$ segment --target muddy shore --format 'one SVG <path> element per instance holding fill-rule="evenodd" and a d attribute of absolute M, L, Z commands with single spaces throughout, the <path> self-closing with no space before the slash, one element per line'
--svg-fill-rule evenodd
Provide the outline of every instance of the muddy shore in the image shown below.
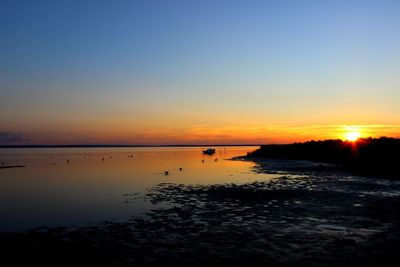
<path fill-rule="evenodd" d="M 143 216 L 136 216 L 125 222 L 104 222 L 96 226 L 71 229 L 65 228 L 39 228 L 21 233 L 0 233 L 0 247 L 2 262 L 10 266 L 21 264 L 55 264 L 59 266 L 68 266 L 80 264 L 104 266 L 202 266 L 206 265 L 231 266 L 397 266 L 397 252 L 400 245 L 400 182 L 378 178 L 355 176 L 330 166 L 307 164 L 296 161 L 266 161 L 258 161 L 254 171 L 283 174 L 279 179 L 242 184 L 188 185 L 163 183 L 150 189 L 141 195 L 126 195 L 127 201 L 133 197 L 141 197 L 154 204 L 154 209 Z"/>

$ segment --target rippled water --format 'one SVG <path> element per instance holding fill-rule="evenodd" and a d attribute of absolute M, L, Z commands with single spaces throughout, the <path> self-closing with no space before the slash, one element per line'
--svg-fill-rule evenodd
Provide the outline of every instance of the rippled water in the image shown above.
<path fill-rule="evenodd" d="M 97 223 L 104 220 L 123 220 L 151 208 L 151 204 L 144 202 L 140 199 L 129 198 L 125 196 L 143 192 L 147 189 L 160 183 L 206 184 L 223 183 L 245 183 L 258 180 L 269 180 L 276 175 L 251 172 L 255 163 L 227 160 L 233 157 L 243 155 L 258 147 L 225 147 L 217 148 L 216 154 L 212 156 L 202 155 L 202 147 L 187 147 L 183 148 L 170 147 L 166 148 L 59 148 L 37 149 L 0 149 L 0 161 L 8 165 L 26 165 L 25 168 L 0 169 L 0 231 L 13 231 L 27 229 L 42 226 L 83 226 Z M 165 170 L 170 174 L 165 176 Z"/>

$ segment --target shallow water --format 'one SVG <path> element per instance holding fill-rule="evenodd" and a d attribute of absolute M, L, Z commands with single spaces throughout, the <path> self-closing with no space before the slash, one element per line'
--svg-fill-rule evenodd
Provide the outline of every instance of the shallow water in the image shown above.
<path fill-rule="evenodd" d="M 0 169 L 0 232 L 23 230 L 43 226 L 51 227 L 66 226 L 82 226 L 95 224 L 104 220 L 123 220 L 152 208 L 151 204 L 146 202 L 139 198 L 129 197 L 136 193 L 144 193 L 146 189 L 161 183 L 205 184 L 226 183 L 246 183 L 259 180 L 264 181 L 275 177 L 275 174 L 256 173 L 252 171 L 255 164 L 250 162 L 227 160 L 233 157 L 243 155 L 258 147 L 225 147 L 217 148 L 216 154 L 212 156 L 202 155 L 202 147 L 187 147 L 183 148 L 169 147 L 165 148 L 60 148 L 0 149 L 0 161 L 8 165 L 26 165 L 25 168 Z M 165 175 L 165 170 L 169 170 L 169 175 Z"/>
<path fill-rule="evenodd" d="M 3 261 L 23 265 L 32 264 L 32 257 L 42 264 L 62 259 L 66 266 L 82 263 L 86 265 L 128 266 L 202 266 L 206 265 L 267 266 L 395 266 L 390 262 L 397 262 L 397 251 L 400 244 L 400 217 L 398 213 L 400 202 L 400 182 L 381 178 L 356 176 L 335 166 L 304 161 L 259 159 L 223 160 L 246 153 L 249 148 L 228 147 L 220 150 L 213 156 L 203 156 L 200 148 L 115 149 L 51 150 L 52 157 L 45 149 L 31 154 L 18 150 L 19 154 L 7 153 L 9 164 L 28 164 L 26 169 L 4 169 L 1 175 L 14 172 L 13 176 L 3 176 L 6 188 L 2 190 L 2 215 L 8 213 L 10 217 L 3 217 L 4 231 L 21 229 L 21 223 L 25 223 L 25 229 L 37 226 L 68 226 L 77 224 L 77 228 L 38 228 L 20 233 L 0 233 L 0 249 L 5 256 Z M 169 169 L 169 175 L 164 175 L 164 169 Z"/>

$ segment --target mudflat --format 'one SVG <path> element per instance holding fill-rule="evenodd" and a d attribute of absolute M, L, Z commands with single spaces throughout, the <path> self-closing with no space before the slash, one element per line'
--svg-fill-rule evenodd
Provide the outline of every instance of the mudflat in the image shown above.
<path fill-rule="evenodd" d="M 306 170 L 285 168 L 284 161 L 275 162 L 262 161 L 254 171 L 275 172 L 280 168 L 283 176 L 269 181 L 238 184 L 190 185 L 163 183 L 149 189 L 146 193 L 126 195 L 127 200 L 139 197 L 153 203 L 155 208 L 143 216 L 135 216 L 125 222 L 105 222 L 96 226 L 71 229 L 65 228 L 39 228 L 27 232 L 1 234 L 0 249 L 4 253 L 6 261 L 24 263 L 28 262 L 49 263 L 56 261 L 66 265 L 81 263 L 87 263 L 114 266 L 185 266 L 189 265 L 260 266 L 395 266 L 397 250 L 400 244 L 400 185 L 398 181 L 350 175 L 345 172 Z M 287 161 L 287 167 L 297 163 Z"/>

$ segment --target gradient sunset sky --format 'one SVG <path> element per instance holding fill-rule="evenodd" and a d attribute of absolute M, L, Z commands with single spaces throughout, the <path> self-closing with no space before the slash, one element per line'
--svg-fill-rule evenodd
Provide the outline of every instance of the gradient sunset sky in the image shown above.
<path fill-rule="evenodd" d="M 358 131 L 363 136 L 400 136 L 400 1 L 354 1 L 348 0 L 326 1 L 268 1 L 142 0 L 77 1 L 1 0 L 0 6 L 0 144 L 212 144 L 277 143 L 343 137 L 347 131 Z"/>

